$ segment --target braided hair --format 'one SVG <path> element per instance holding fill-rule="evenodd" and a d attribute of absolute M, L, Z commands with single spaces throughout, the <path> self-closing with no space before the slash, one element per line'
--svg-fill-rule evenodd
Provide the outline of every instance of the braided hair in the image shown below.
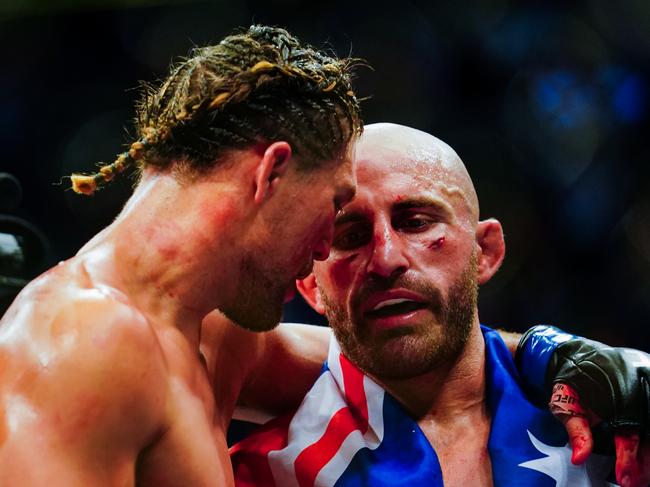
<path fill-rule="evenodd" d="M 302 43 L 283 29 L 253 24 L 246 32 L 228 36 L 216 45 L 193 49 L 189 57 L 172 67 L 169 75 L 159 87 L 145 83 L 141 99 L 137 104 L 136 127 L 139 138 L 111 164 L 101 167 L 95 175 L 72 174 L 73 191 L 89 195 L 130 165 L 168 167 L 175 161 L 183 161 L 195 170 L 212 167 L 225 150 L 243 148 L 260 141 L 287 140 L 298 157 L 298 168 L 307 171 L 339 156 L 348 144 L 362 129 L 358 103 L 351 86 L 351 69 L 355 60 L 336 58 Z"/>

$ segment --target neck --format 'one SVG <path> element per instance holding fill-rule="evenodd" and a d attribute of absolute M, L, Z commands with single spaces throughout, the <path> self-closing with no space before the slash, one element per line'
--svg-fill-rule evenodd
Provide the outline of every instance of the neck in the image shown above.
<path fill-rule="evenodd" d="M 417 420 L 429 420 L 438 422 L 451 421 L 461 413 L 472 410 L 483 410 L 485 400 L 485 346 L 478 320 L 478 316 L 475 316 L 475 321 L 466 344 L 456 360 L 450 363 L 440 365 L 436 369 L 412 378 L 401 380 L 377 380 L 385 389 L 402 404 L 412 417 Z"/>
<path fill-rule="evenodd" d="M 171 326 L 179 329 L 190 343 L 198 349 L 201 319 L 231 296 L 233 278 L 237 273 L 237 261 L 231 253 L 234 246 L 227 243 L 234 238 L 231 232 L 224 232 L 229 222 L 236 218 L 227 185 L 222 188 L 213 182 L 210 191 L 213 196 L 208 200 L 197 182 L 186 188 L 170 175 L 153 173 L 145 177 L 116 220 L 81 249 L 79 255 L 92 281 L 113 287 L 124 293 L 130 302 L 156 326 Z"/>

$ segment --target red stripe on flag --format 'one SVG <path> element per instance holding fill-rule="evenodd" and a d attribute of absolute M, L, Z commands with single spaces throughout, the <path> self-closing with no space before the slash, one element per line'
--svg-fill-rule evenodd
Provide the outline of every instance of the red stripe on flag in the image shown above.
<path fill-rule="evenodd" d="M 235 486 L 240 487 L 275 487 L 273 477 L 268 460 L 268 454 L 272 451 L 286 447 L 289 423 L 293 417 L 293 413 L 271 420 L 253 434 L 234 445 L 229 449 L 235 480 Z"/>
<path fill-rule="evenodd" d="M 351 406 L 352 412 L 356 417 L 359 423 L 358 427 L 364 435 L 368 428 L 368 407 L 363 382 L 364 377 L 363 373 L 352 364 L 343 354 L 340 354 L 340 363 L 342 371 L 347 405 Z"/>
<path fill-rule="evenodd" d="M 324 433 L 320 439 L 306 448 L 299 454 L 294 463 L 294 466 L 298 483 L 302 487 L 313 487 L 316 477 L 321 469 L 329 462 L 339 449 L 342 443 L 351 432 L 358 429 L 358 425 L 349 408 L 346 407 L 339 410 L 332 416 Z"/>
<path fill-rule="evenodd" d="M 343 378 L 346 400 L 350 407 L 342 408 L 333 415 L 320 439 L 306 448 L 299 454 L 294 463 L 297 480 L 301 487 L 313 487 L 316 478 L 321 469 L 331 460 L 340 448 L 344 440 L 355 430 L 359 430 L 363 434 L 368 430 L 368 408 L 363 385 L 364 374 L 359 370 L 346 358 L 341 353 L 340 362 Z"/>

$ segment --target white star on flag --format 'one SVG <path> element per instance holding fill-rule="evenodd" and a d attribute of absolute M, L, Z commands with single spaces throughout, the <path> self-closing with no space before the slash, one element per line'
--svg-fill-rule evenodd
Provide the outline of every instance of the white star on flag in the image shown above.
<path fill-rule="evenodd" d="M 546 455 L 545 457 L 521 463 L 519 466 L 540 472 L 547 475 L 556 481 L 556 487 L 606 487 L 618 485 L 604 480 L 612 470 L 613 459 L 606 456 L 592 454 L 586 462 L 581 465 L 573 465 L 571 461 L 572 451 L 568 444 L 562 447 L 555 447 L 545 444 L 536 438 L 531 432 L 527 431 L 532 444 L 538 451 Z"/>

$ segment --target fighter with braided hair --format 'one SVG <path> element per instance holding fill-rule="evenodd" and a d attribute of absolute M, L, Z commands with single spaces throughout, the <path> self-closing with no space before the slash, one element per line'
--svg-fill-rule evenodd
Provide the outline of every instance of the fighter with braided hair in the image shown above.
<path fill-rule="evenodd" d="M 47 271 L 22 291 L 0 322 L 0 485 L 124 486 L 135 485 L 224 486 L 233 483 L 225 435 L 243 375 L 240 364 L 230 361 L 232 350 L 223 347 L 218 357 L 221 381 L 210 384 L 199 348 L 202 317 L 217 308 L 242 326 L 264 331 L 278 324 L 286 291 L 293 292 L 295 279 L 309 274 L 314 260 L 328 257 L 335 212 L 355 194 L 351 152 L 361 128 L 358 103 L 351 87 L 351 61 L 337 58 L 301 43 L 283 29 L 254 25 L 248 31 L 229 36 L 216 45 L 198 49 L 173 68 L 159 88 L 147 85 L 137 109 L 136 126 L 139 139 L 113 163 L 88 176 L 73 175 L 73 189 L 88 195 L 132 164 L 142 173 L 134 193 L 114 222 L 88 242 L 74 257 Z"/>
<path fill-rule="evenodd" d="M 195 171 L 211 167 L 224 148 L 235 149 L 248 147 L 261 140 L 287 140 L 301 157 L 299 168 L 311 169 L 320 162 L 333 159 L 360 128 L 358 104 L 349 82 L 349 69 L 353 63 L 351 59 L 335 60 L 324 53 L 302 45 L 284 30 L 254 25 L 247 33 L 229 36 L 217 45 L 194 49 L 191 56 L 172 68 L 171 74 L 159 88 L 145 84 L 142 98 L 138 105 L 136 127 L 140 138 L 135 142 L 111 164 L 104 166 L 94 175 L 72 174 L 73 189 L 78 193 L 91 194 L 131 164 L 148 164 L 164 169 L 181 160 Z"/>

